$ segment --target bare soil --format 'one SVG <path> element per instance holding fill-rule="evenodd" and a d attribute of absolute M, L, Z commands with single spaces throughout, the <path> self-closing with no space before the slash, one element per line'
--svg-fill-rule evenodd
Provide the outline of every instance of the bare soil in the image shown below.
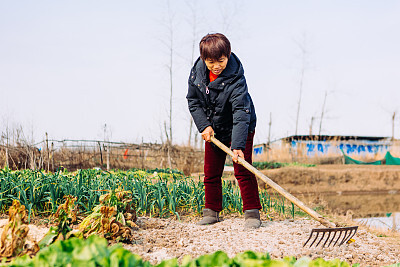
<path fill-rule="evenodd" d="M 262 228 L 255 230 L 244 230 L 243 226 L 244 218 L 230 217 L 219 223 L 208 226 L 198 226 L 193 222 L 179 222 L 175 220 L 148 218 L 140 218 L 139 224 L 144 226 L 146 230 L 138 230 L 136 238 L 138 244 L 124 246 L 128 249 L 153 263 L 157 263 L 164 259 L 175 257 L 181 260 L 184 255 L 195 257 L 221 250 L 226 252 L 231 258 L 236 254 L 247 250 L 268 253 L 274 258 L 281 258 L 285 256 L 294 256 L 298 258 L 305 256 L 316 258 L 322 257 L 327 260 L 337 258 L 352 263 L 360 263 L 364 266 L 382 266 L 400 262 L 400 240 L 398 234 L 382 235 L 386 237 L 378 237 L 364 229 L 360 229 L 357 234 L 354 243 L 325 248 L 320 247 L 304 248 L 303 244 L 308 237 L 312 228 L 322 227 L 319 223 L 307 219 L 275 221 L 269 221 L 263 220 Z"/>
<path fill-rule="evenodd" d="M 292 193 L 324 193 L 329 194 L 336 193 L 340 194 L 353 193 L 380 193 L 393 193 L 400 192 L 400 166 L 378 165 L 342 165 L 319 165 L 315 167 L 300 167 L 296 166 L 262 171 L 262 172 L 285 189 Z M 261 181 L 259 181 L 261 187 L 266 184 Z"/>
<path fill-rule="evenodd" d="M 384 266 L 400 262 L 400 235 L 389 232 L 372 233 L 366 229 L 360 229 L 355 237 L 355 243 L 325 248 L 320 247 L 304 248 L 303 244 L 308 237 L 312 228 L 322 227 L 317 222 L 307 219 L 303 219 L 276 221 L 269 221 L 263 218 L 263 223 L 261 228 L 254 230 L 244 230 L 243 226 L 244 218 L 231 216 L 221 222 L 210 226 L 198 226 L 194 223 L 199 218 L 189 217 L 180 222 L 172 218 L 167 219 L 139 217 L 138 224 L 140 228 L 134 235 L 134 244 L 123 244 L 125 248 L 149 261 L 154 264 L 166 259 L 176 257 L 180 259 L 187 254 L 196 257 L 205 254 L 213 253 L 218 250 L 224 251 L 231 257 L 240 252 L 250 250 L 270 254 L 272 258 L 281 258 L 285 256 L 294 256 L 298 258 L 305 256 L 316 258 L 322 257 L 327 260 L 337 258 L 352 263 L 359 263 L 363 266 Z M 48 231 L 48 227 L 31 225 L 29 235 L 37 241 Z M 2 219 L 0 223 L 0 229 L 4 226 L 6 220 Z"/>
<path fill-rule="evenodd" d="M 174 219 L 165 219 L 140 217 L 138 221 L 140 228 L 134 235 L 135 244 L 123 244 L 125 248 L 154 264 L 161 262 L 162 260 L 176 257 L 180 259 L 187 254 L 196 257 L 204 254 L 213 253 L 218 250 L 224 251 L 231 257 L 240 252 L 250 250 L 270 254 L 272 258 L 281 258 L 285 256 L 294 256 L 298 258 L 305 256 L 313 258 L 323 258 L 327 260 L 337 258 L 352 263 L 359 263 L 363 266 L 383 266 L 400 262 L 400 236 L 394 233 L 374 234 L 364 229 L 360 229 L 355 237 L 355 243 L 325 248 L 320 247 L 304 248 L 303 244 L 308 237 L 312 228 L 322 227 L 317 222 L 306 219 L 300 219 L 293 221 L 286 220 L 282 221 L 263 221 L 261 228 L 256 230 L 244 230 L 243 225 L 244 218 L 233 217 L 227 218 L 222 222 L 208 226 L 197 226 L 195 222 L 197 218 L 184 222 L 180 222 Z M 49 229 L 42 226 L 30 225 L 29 235 L 38 241 Z M 0 228 L 4 226 L 6 220 L 0 220 Z"/>
<path fill-rule="evenodd" d="M 262 171 L 271 179 L 306 203 L 313 203 L 320 202 L 333 213 L 343 215 L 349 212 L 353 214 L 355 218 L 381 216 L 386 213 L 396 212 L 400 212 L 400 166 L 336 165 L 319 165 L 315 167 L 288 167 L 277 169 Z M 264 188 L 268 188 L 263 181 L 259 180 L 260 187 Z"/>

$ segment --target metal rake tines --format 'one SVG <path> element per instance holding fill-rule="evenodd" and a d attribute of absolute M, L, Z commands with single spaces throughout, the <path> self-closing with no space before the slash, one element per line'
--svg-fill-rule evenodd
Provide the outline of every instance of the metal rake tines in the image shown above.
<path fill-rule="evenodd" d="M 345 243 L 349 241 L 357 232 L 358 226 L 354 226 L 350 227 L 328 228 L 317 228 L 312 230 L 308 239 L 303 246 L 304 248 L 311 239 L 312 239 L 313 235 L 315 236 L 309 247 L 313 246 L 315 242 L 317 248 L 322 242 L 322 247 L 329 247 L 333 242 L 333 246 L 337 245 L 340 246 Z M 321 232 L 323 234 L 320 236 Z M 317 239 L 319 241 L 316 243 Z"/>

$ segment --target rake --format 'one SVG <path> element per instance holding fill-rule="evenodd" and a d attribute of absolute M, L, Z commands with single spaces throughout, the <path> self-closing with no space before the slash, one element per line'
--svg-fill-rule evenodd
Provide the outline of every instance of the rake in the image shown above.
<path fill-rule="evenodd" d="M 312 209 L 307 206 L 301 201 L 292 195 L 284 189 L 262 173 L 242 158 L 238 157 L 238 163 L 244 167 L 266 183 L 287 199 L 293 203 L 313 218 L 328 228 L 317 228 L 312 230 L 308 239 L 304 244 L 303 247 L 306 246 L 309 241 L 311 241 L 310 247 L 315 244 L 316 247 L 320 245 L 328 247 L 331 245 L 336 246 L 336 245 L 340 246 L 348 242 L 357 233 L 358 226 L 344 227 L 336 227 L 335 223 L 329 221 Z M 213 136 L 211 136 L 211 142 L 213 143 L 226 153 L 232 157 L 234 156 L 233 151 L 226 146 Z"/>

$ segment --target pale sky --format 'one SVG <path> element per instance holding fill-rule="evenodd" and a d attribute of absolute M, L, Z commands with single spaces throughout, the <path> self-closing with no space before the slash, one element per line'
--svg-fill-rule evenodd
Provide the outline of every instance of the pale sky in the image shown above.
<path fill-rule="evenodd" d="M 397 111 L 395 137 L 400 139 L 400 1 L 390 0 L 380 1 L 364 0 L 308 1 L 242 1 L 198 1 L 170 0 L 173 17 L 173 120 L 174 142 L 180 144 L 187 143 L 190 117 L 186 103 L 187 81 L 191 66 L 191 52 L 193 40 L 196 44 L 195 57 L 199 56 L 198 43 L 202 36 L 210 32 L 222 32 L 230 39 L 233 51 L 242 61 L 250 93 L 254 102 L 258 119 L 255 144 L 267 142 L 269 118 L 272 114 L 271 140 L 295 134 L 296 115 L 299 96 L 303 54 L 298 46 L 303 43 L 306 50 L 302 98 L 298 134 L 308 134 L 312 117 L 314 117 L 313 133 L 318 134 L 325 92 L 327 92 L 325 114 L 320 134 L 338 135 L 392 136 L 392 114 Z M 106 1 L 102 0 L 46 1 L 0 0 L 0 131 L 21 125 L 28 136 L 33 134 L 35 141 L 41 141 L 46 131 L 53 139 L 103 139 L 103 125 L 107 124 L 112 140 L 128 142 L 161 142 L 164 121 L 168 121 L 169 97 L 169 50 L 165 43 L 169 43 L 167 0 L 144 1 Z M 196 5 L 197 31 L 193 38 L 193 13 L 188 4 Z"/>

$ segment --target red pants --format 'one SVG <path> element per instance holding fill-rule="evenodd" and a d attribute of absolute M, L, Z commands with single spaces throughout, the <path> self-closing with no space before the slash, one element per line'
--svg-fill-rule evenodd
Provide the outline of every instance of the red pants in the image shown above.
<path fill-rule="evenodd" d="M 211 144 L 210 142 L 205 142 L 204 174 L 205 174 L 204 180 L 205 190 L 205 208 L 211 209 L 218 212 L 222 211 L 222 186 L 221 179 L 223 172 L 226 157 L 226 153 L 216 146 Z M 257 181 L 254 175 L 240 164 L 233 163 L 234 169 L 234 173 L 239 185 L 243 202 L 243 211 L 251 209 L 262 209 L 259 197 Z M 246 162 L 252 163 L 252 153 L 254 132 L 248 134 L 245 151 L 243 151 Z"/>

